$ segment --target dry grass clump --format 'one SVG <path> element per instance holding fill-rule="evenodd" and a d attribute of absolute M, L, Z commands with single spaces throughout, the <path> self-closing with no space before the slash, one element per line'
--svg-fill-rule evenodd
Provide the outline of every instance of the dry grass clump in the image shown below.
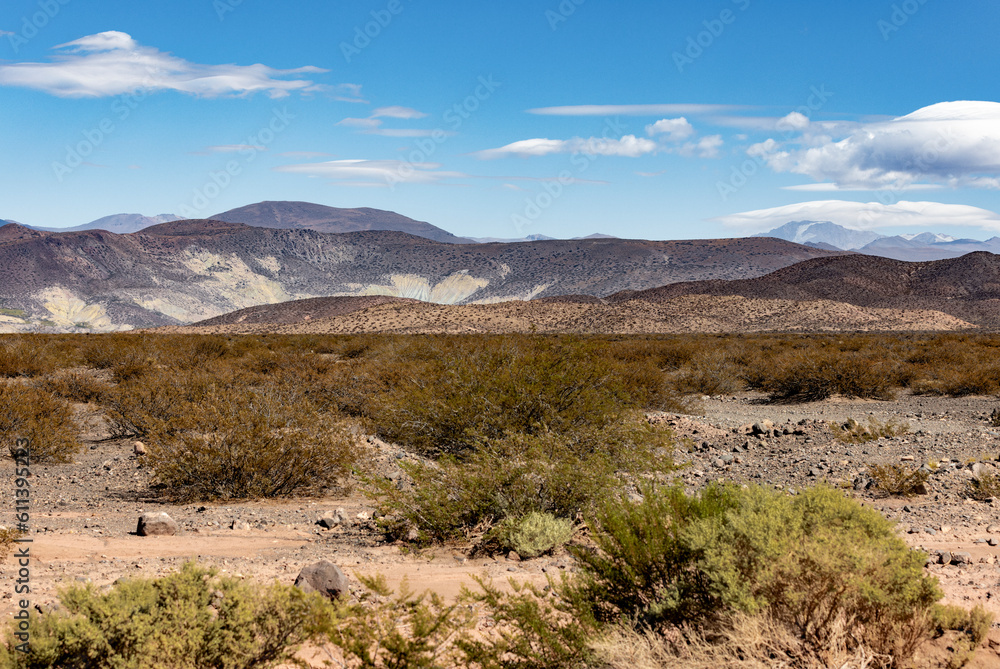
<path fill-rule="evenodd" d="M 56 362 L 46 354 L 41 341 L 21 336 L 0 335 L 0 378 L 31 377 L 36 377 L 50 371 L 54 366 Z"/>
<path fill-rule="evenodd" d="M 79 429 L 73 417 L 73 412 L 69 403 L 44 390 L 17 383 L 0 384 L 0 448 L 13 452 L 17 439 L 28 439 L 30 443 L 31 463 L 62 463 L 71 462 L 74 455 L 83 448 L 78 436 Z"/>
<path fill-rule="evenodd" d="M 874 483 L 874 489 L 884 495 L 908 497 L 926 492 L 925 484 L 929 477 L 929 472 L 917 468 L 892 464 L 880 465 L 876 464 L 869 467 L 868 474 Z"/>
<path fill-rule="evenodd" d="M 867 425 L 863 425 L 851 417 L 844 423 L 830 422 L 829 427 L 834 436 L 838 441 L 855 444 L 865 443 L 882 438 L 891 438 L 910 433 L 910 425 L 892 420 L 881 422 L 873 416 L 869 416 Z"/>

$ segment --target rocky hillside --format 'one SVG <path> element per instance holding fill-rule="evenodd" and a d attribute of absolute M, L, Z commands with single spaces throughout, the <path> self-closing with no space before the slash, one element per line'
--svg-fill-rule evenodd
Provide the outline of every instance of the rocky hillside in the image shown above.
<path fill-rule="evenodd" d="M 705 281 L 677 283 L 643 291 L 629 291 L 611 296 L 608 301 L 616 303 L 632 300 L 663 302 L 685 295 L 739 296 L 755 299 L 810 300 L 829 300 L 863 307 L 936 310 L 981 326 L 1000 327 L 1000 255 L 977 251 L 958 258 L 923 262 L 908 262 L 857 254 L 808 260 L 761 277 L 731 281 Z"/>
<path fill-rule="evenodd" d="M 189 323 L 249 307 L 312 297 L 382 295 L 449 304 L 526 299 L 564 294 L 604 296 L 626 290 L 640 290 L 673 282 L 756 277 L 806 259 L 829 257 L 832 253 L 770 238 L 663 242 L 609 239 L 525 242 L 516 244 L 447 244 L 388 230 L 337 234 L 247 226 L 239 223 L 201 220 L 164 223 L 126 236 L 94 230 L 71 233 L 42 232 L 15 225 L 0 227 L 0 327 L 9 330 L 48 328 L 97 331 Z"/>

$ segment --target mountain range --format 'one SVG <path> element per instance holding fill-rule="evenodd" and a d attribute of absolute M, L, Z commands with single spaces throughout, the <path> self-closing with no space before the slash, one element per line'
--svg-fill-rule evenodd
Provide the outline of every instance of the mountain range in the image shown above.
<path fill-rule="evenodd" d="M 887 236 L 871 231 L 849 229 L 829 221 L 792 221 L 768 232 L 758 233 L 754 237 L 772 237 L 829 250 L 842 250 L 906 261 L 924 261 L 956 258 L 969 253 L 980 251 L 1000 253 L 1000 237 L 994 237 L 985 241 L 970 239 L 957 239 L 948 235 L 928 232 L 893 236 Z"/>
<path fill-rule="evenodd" d="M 397 231 L 374 230 L 334 234 L 307 229 L 281 229 L 210 220 L 165 222 L 127 235 L 98 230 L 56 233 L 10 224 L 0 227 L 0 325 L 10 330 L 52 328 L 97 331 L 189 323 L 248 307 L 310 297 L 383 295 L 449 304 L 529 299 L 567 294 L 601 297 L 625 290 L 643 289 L 679 281 L 756 277 L 806 259 L 830 256 L 834 253 L 774 239 L 655 241 L 607 239 L 561 240 L 514 243 L 460 244 L 443 243 Z"/>

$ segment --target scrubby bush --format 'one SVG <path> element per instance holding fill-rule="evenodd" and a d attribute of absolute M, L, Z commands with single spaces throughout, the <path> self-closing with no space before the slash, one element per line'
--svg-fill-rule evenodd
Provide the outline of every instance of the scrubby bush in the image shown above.
<path fill-rule="evenodd" d="M 674 382 L 678 391 L 687 394 L 714 395 L 735 393 L 743 389 L 746 383 L 741 379 L 739 366 L 727 356 L 717 353 L 710 352 L 696 354 L 683 369 L 676 375 Z"/>
<path fill-rule="evenodd" d="M 40 341 L 21 336 L 0 336 L 0 378 L 29 377 L 35 377 L 50 371 L 55 362 L 46 355 Z"/>
<path fill-rule="evenodd" d="M 318 413 L 307 402 L 283 396 L 277 390 L 255 389 L 245 393 L 208 394 L 200 403 L 190 405 L 181 429 L 155 429 L 150 436 L 149 459 L 158 485 L 168 496 L 184 499 L 248 499 L 320 492 L 340 482 L 365 452 L 355 428 L 350 424 L 331 415 Z"/>
<path fill-rule="evenodd" d="M 793 498 L 762 487 L 739 488 L 713 485 L 694 497 L 677 488 L 646 489 L 643 502 L 611 501 L 595 516 L 590 530 L 599 550 L 572 549 L 583 565 L 582 599 L 592 601 L 595 615 L 606 622 L 623 618 L 658 629 L 671 624 L 718 625 L 728 613 L 767 614 L 813 647 L 821 648 L 845 629 L 852 647 L 866 647 L 901 662 L 910 656 L 929 630 L 929 608 L 942 595 L 935 580 L 923 574 L 924 555 L 908 548 L 885 518 L 826 486 L 807 489 Z"/>
<path fill-rule="evenodd" d="M 571 539 L 575 531 L 572 520 L 564 518 L 558 518 L 549 513 L 531 512 L 523 516 L 507 518 L 495 528 L 493 535 L 504 550 L 513 550 L 522 558 L 534 558 L 560 547 Z"/>
<path fill-rule="evenodd" d="M 216 572 L 188 562 L 180 572 L 158 579 L 140 578 L 120 581 L 104 595 L 91 585 L 70 587 L 60 593 L 61 609 L 30 617 L 30 653 L 19 652 L 10 627 L 6 636 L 6 647 L 0 646 L 0 667 L 35 669 L 146 669 L 150 667 L 252 669 L 281 666 L 310 666 L 293 656 L 304 642 L 317 636 L 329 624 L 331 607 L 320 595 L 277 584 L 260 589 L 231 577 L 219 577 Z"/>
<path fill-rule="evenodd" d="M 863 425 L 851 417 L 845 423 L 830 422 L 829 427 L 835 439 L 842 442 L 856 444 L 865 443 L 882 438 L 891 438 L 909 433 L 910 429 L 909 425 L 892 420 L 881 422 L 871 415 L 868 420 L 867 425 Z"/>
<path fill-rule="evenodd" d="M 921 469 L 899 465 L 888 464 L 882 465 L 876 464 L 869 467 L 868 474 L 874 484 L 874 489 L 881 494 L 908 497 L 925 492 L 924 486 L 929 477 L 929 472 Z"/>
<path fill-rule="evenodd" d="M 0 384 L 0 449 L 13 450 L 17 439 L 29 439 L 30 445 L 31 461 L 41 463 L 62 463 L 71 462 L 74 455 L 83 448 L 79 440 L 79 429 L 73 417 L 73 412 L 68 402 L 55 397 L 50 393 L 40 389 L 16 383 Z"/>
<path fill-rule="evenodd" d="M 895 362 L 891 359 L 864 353 L 820 351 L 793 351 L 768 359 L 761 358 L 757 363 L 767 368 L 749 372 L 745 378 L 755 388 L 769 394 L 773 401 L 818 401 L 837 394 L 849 397 L 879 399 L 890 399 L 894 398 Z"/>
<path fill-rule="evenodd" d="M 672 442 L 669 432 L 650 425 L 638 416 L 632 416 L 602 428 L 562 435 L 549 432 L 536 435 L 515 434 L 502 439 L 483 442 L 460 457 L 450 456 L 431 463 L 402 462 L 401 466 L 412 479 L 412 485 L 399 488 L 388 481 L 371 480 L 367 493 L 376 498 L 379 509 L 385 517 L 383 525 L 392 536 L 403 536 L 411 529 L 417 530 L 423 541 L 440 541 L 484 533 L 505 519 L 522 517 L 532 512 L 548 513 L 560 518 L 571 519 L 590 509 L 605 496 L 647 473 L 673 471 Z"/>

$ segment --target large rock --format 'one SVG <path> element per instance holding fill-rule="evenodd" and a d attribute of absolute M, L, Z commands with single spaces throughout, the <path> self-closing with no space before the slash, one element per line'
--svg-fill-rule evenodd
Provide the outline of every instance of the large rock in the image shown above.
<path fill-rule="evenodd" d="M 171 536 L 178 534 L 179 526 L 166 512 L 146 512 L 139 518 L 137 528 L 137 534 L 140 536 Z"/>
<path fill-rule="evenodd" d="M 337 566 L 328 560 L 324 559 L 303 568 L 293 584 L 306 592 L 319 592 L 331 600 L 349 594 L 349 580 Z"/>

